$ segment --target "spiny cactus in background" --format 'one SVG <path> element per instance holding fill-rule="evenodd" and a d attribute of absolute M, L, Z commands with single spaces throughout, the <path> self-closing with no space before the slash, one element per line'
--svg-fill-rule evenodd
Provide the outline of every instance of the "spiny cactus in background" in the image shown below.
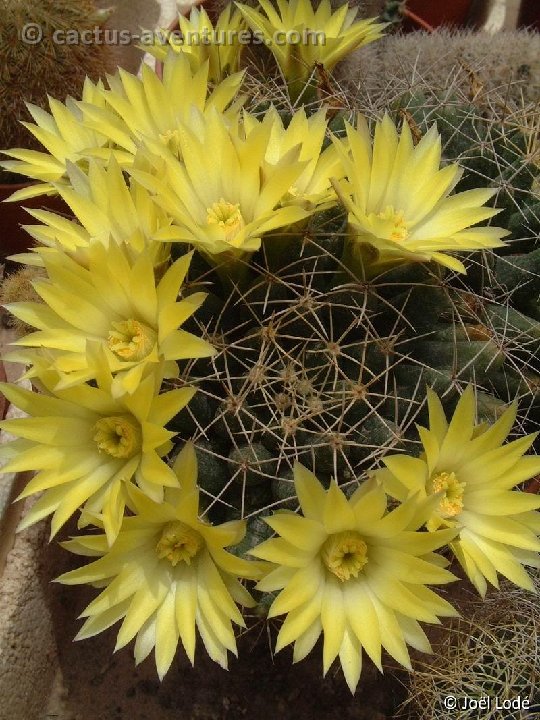
<path fill-rule="evenodd" d="M 451 621 L 439 630 L 437 639 L 432 643 L 433 655 L 420 657 L 413 663 L 414 671 L 410 677 L 411 694 L 404 705 L 401 717 L 413 717 L 417 720 L 446 720 L 450 716 L 446 698 L 455 698 L 457 703 L 456 716 L 465 720 L 496 720 L 503 717 L 507 720 L 518 720 L 536 717 L 540 709 L 538 647 L 540 636 L 540 610 L 535 596 L 504 582 L 498 592 L 488 595 L 483 602 L 469 596 L 460 608 L 463 617 Z M 540 577 L 537 570 L 533 575 L 537 591 L 540 590 Z M 479 707 L 472 701 L 487 698 Z"/>
<path fill-rule="evenodd" d="M 63 100 L 68 96 L 80 97 L 86 75 L 95 80 L 114 70 L 117 64 L 112 46 L 105 42 L 73 42 L 74 33 L 93 32 L 103 26 L 112 13 L 112 9 L 98 10 L 93 0 L 2 0 L 0 14 L 0 149 L 17 146 L 40 148 L 39 142 L 28 133 L 20 121 L 32 119 L 25 106 L 28 102 L 41 107 L 47 106 L 47 95 Z M 60 33 L 55 42 L 54 36 L 55 30 Z M 71 43 L 68 36 L 71 32 Z"/>
<path fill-rule="evenodd" d="M 2 306 L 1 319 L 5 326 L 14 328 L 19 336 L 30 332 L 35 329 L 2 308 L 10 303 L 19 301 L 26 302 L 39 302 L 40 299 L 32 284 L 33 281 L 45 275 L 43 269 L 28 266 L 11 273 L 3 276 L 0 283 L 0 306 Z"/>
<path fill-rule="evenodd" d="M 470 97 L 472 80 L 486 95 L 495 92 L 506 101 L 538 100 L 540 92 L 540 37 L 538 33 L 526 30 L 502 32 L 495 34 L 442 28 L 432 33 L 420 32 L 404 35 L 388 35 L 385 42 L 366 47 L 361 52 L 350 55 L 337 69 L 335 79 L 352 96 L 361 93 L 371 104 L 383 109 L 404 92 L 419 89 L 433 96 L 439 96 L 446 91 L 461 97 Z"/>

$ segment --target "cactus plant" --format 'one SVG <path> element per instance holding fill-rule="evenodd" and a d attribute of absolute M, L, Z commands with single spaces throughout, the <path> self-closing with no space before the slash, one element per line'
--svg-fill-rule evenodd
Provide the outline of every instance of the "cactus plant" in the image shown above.
<path fill-rule="evenodd" d="M 389 35 L 383 44 L 376 44 L 350 56 L 336 69 L 335 79 L 354 97 L 360 90 L 369 101 L 371 106 L 386 107 L 395 97 L 412 88 L 421 88 L 430 95 L 437 95 L 446 90 L 463 98 L 471 96 L 471 83 L 475 84 L 472 92 L 480 91 L 485 95 L 497 96 L 507 105 L 512 102 L 537 101 L 540 89 L 540 67 L 539 60 L 540 38 L 538 33 L 526 30 L 500 32 L 495 34 L 441 28 L 432 33 L 423 32 L 406 35 Z M 387 21 L 393 18 L 382 15 Z"/>
<path fill-rule="evenodd" d="M 52 513 L 54 532 L 84 503 L 80 524 L 104 529 L 105 535 L 84 535 L 67 547 L 101 558 L 62 580 L 104 583 L 109 588 L 87 608 L 85 632 L 99 632 L 123 617 L 119 647 L 137 635 L 135 658 L 142 659 L 154 648 L 160 678 L 169 669 L 180 638 L 193 660 L 195 623 L 212 658 L 224 666 L 235 646 L 229 620 L 242 621 L 234 602 L 252 602 L 233 577 L 259 578 L 255 616 L 286 614 L 277 649 L 295 641 L 294 659 L 306 657 L 323 631 L 325 673 L 338 654 L 351 692 L 359 680 L 363 648 L 379 668 L 382 647 L 408 668 L 407 643 L 426 652 L 430 643 L 416 621 L 434 622 L 455 610 L 422 585 L 454 580 L 435 550 L 452 541 L 463 528 L 432 529 L 429 522 L 441 489 L 465 485 L 443 467 L 423 498 L 391 494 L 377 472 L 388 454 L 404 453 L 404 465 L 432 462 L 434 442 L 455 453 L 460 416 L 475 458 L 489 456 L 495 446 L 510 467 L 518 451 L 504 444 L 517 408 L 503 412 L 510 400 L 519 403 L 518 434 L 537 429 L 540 337 L 535 199 L 539 171 L 526 101 L 508 108 L 498 94 L 477 92 L 474 72 L 467 88 L 427 88 L 413 82 L 392 95 L 343 94 L 323 63 L 309 64 L 309 106 L 295 109 L 284 81 L 264 84 L 253 74 L 246 84 L 247 96 L 229 106 L 241 77 L 211 90 L 221 101 L 207 108 L 208 86 L 205 66 L 169 51 L 160 81 L 148 68 L 140 81 L 125 72 L 79 106 L 109 146 L 81 149 L 79 166 L 67 162 L 50 186 L 69 201 L 74 221 L 39 212 L 31 234 L 43 244 L 25 261 L 44 266 L 49 278 L 34 284 L 47 307 L 17 303 L 12 312 L 35 323 L 37 332 L 18 342 L 45 397 L 5 389 L 35 416 L 4 427 L 20 432 L 11 466 L 42 470 L 24 492 L 46 491 L 22 527 Z M 483 524 L 486 539 L 522 542 L 499 571 L 526 587 L 521 564 L 536 564 L 537 499 L 523 493 L 512 497 L 524 511 L 521 525 L 504 514 Z M 522 438 L 519 464 L 509 473 L 515 484 L 529 479 L 540 466 L 536 458 L 520 458 L 535 437 Z M 236 546 L 226 563 L 232 578 L 217 575 L 202 541 L 215 531 L 219 539 L 208 552 L 219 559 L 225 546 Z M 63 428 L 78 415 L 80 465 L 71 469 Z M 174 109 L 165 89 L 188 81 L 192 103 Z M 480 224 L 498 213 L 486 203 L 493 196 L 512 237 L 503 244 L 504 228 Z M 188 331 L 216 352 L 180 352 Z M 133 199 L 134 217 L 146 218 L 143 233 L 122 211 L 127 197 Z M 278 566 L 248 565 L 237 557 L 249 552 Z M 141 533 L 144 563 L 131 545 L 131 529 Z M 482 555 L 482 572 L 495 585 L 498 573 Z M 228 619 L 220 616 L 213 590 L 230 609 Z M 437 390 L 442 406 L 426 395 L 426 384 Z M 188 272 L 185 244 L 196 246 Z M 443 419 L 461 394 L 453 421 Z M 298 567 L 315 586 L 301 587 Z M 417 441 L 416 424 L 431 426 Z M 192 572 L 206 566 L 208 583 Z M 162 361 L 181 361 L 178 374 Z M 282 537 L 271 539 L 263 518 Z M 330 4 L 323 1 L 319 16 L 328 16 Z M 292 98 L 301 98 L 303 89 L 295 84 Z M 378 621 L 363 623 L 364 610 Z M 178 592 L 189 576 L 189 592 Z M 149 577 L 156 570 L 158 593 Z M 183 335 L 168 339 L 181 324 Z M 139 571 L 146 584 L 137 592 Z M 85 479 L 87 465 L 98 470 Z"/>
<path fill-rule="evenodd" d="M 509 720 L 536 716 L 539 708 L 538 685 L 540 678 L 537 656 L 540 627 L 540 615 L 538 606 L 533 596 L 504 583 L 496 594 L 489 596 L 484 602 L 468 597 L 463 603 L 461 618 L 452 620 L 440 631 L 437 641 L 433 644 L 434 654 L 428 658 L 417 659 L 411 683 L 411 694 L 403 708 L 403 715 L 424 720 L 446 720 L 452 707 L 447 704 L 455 698 L 460 718 L 466 720 L 480 717 L 484 720 L 493 720 L 503 716 Z M 540 577 L 536 573 L 535 585 L 538 590 Z"/>

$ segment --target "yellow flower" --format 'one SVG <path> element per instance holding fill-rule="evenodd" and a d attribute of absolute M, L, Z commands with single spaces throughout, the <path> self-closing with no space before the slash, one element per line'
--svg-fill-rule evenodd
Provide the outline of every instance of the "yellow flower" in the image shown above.
<path fill-rule="evenodd" d="M 270 177 L 264 175 L 265 159 L 271 139 L 273 127 L 280 122 L 274 115 L 254 128 L 246 135 L 237 128 L 231 128 L 217 111 L 210 111 L 204 119 L 201 115 L 198 134 L 186 127 L 181 130 L 183 160 L 179 161 L 171 152 L 155 143 L 148 142 L 144 159 L 158 167 L 160 172 L 149 172 L 135 168 L 130 171 L 136 179 L 154 194 L 155 202 L 165 210 L 173 220 L 173 226 L 157 231 L 155 238 L 167 241 L 190 242 L 208 257 L 226 253 L 236 257 L 259 250 L 262 235 L 305 218 L 314 211 L 295 206 L 281 207 L 280 204 L 303 171 L 306 164 L 298 161 L 299 148 L 294 148 L 273 165 Z"/>
<path fill-rule="evenodd" d="M 67 584 L 96 583 L 107 586 L 81 615 L 87 618 L 76 639 L 92 637 L 122 619 L 115 650 L 123 647 L 136 636 L 134 653 L 137 664 L 144 660 L 154 648 L 158 676 L 162 679 L 170 667 L 180 639 L 190 662 L 194 664 L 197 628 L 210 657 L 222 667 L 227 668 L 227 650 L 237 654 L 235 637 L 231 622 L 244 627 L 244 622 L 236 603 L 249 607 L 256 604 L 238 578 L 260 578 L 260 564 L 236 557 L 224 549 L 241 541 L 245 533 L 245 521 L 234 521 L 214 526 L 199 518 L 199 495 L 196 457 L 192 444 L 186 444 L 173 466 L 181 487 L 166 489 L 164 503 L 154 503 L 135 488 L 130 489 L 130 504 L 136 515 L 124 518 L 117 540 L 109 550 L 105 537 L 93 535 L 77 538 L 62 544 L 70 550 L 83 555 L 101 556 L 98 560 L 59 577 L 58 581 Z"/>
<path fill-rule="evenodd" d="M 347 125 L 347 142 L 333 138 L 344 165 L 346 180 L 335 183 L 335 188 L 348 212 L 352 234 L 348 248 L 352 264 L 359 260 L 368 246 L 376 251 L 375 268 L 402 262 L 425 262 L 433 260 L 458 272 L 465 272 L 464 264 L 445 252 L 449 251 L 470 251 L 502 246 L 501 238 L 509 233 L 498 227 L 470 227 L 497 214 L 498 210 L 483 206 L 496 192 L 491 189 L 476 189 L 449 195 L 461 177 L 461 169 L 455 163 L 440 169 L 441 141 L 434 125 L 415 148 L 409 126 L 404 122 L 400 137 L 389 115 L 385 115 L 381 122 L 377 122 L 373 145 L 365 118 L 359 115 L 357 129 Z"/>
<path fill-rule="evenodd" d="M 487 591 L 486 580 L 498 588 L 497 572 L 521 587 L 534 591 L 534 585 L 522 565 L 540 568 L 540 541 L 536 536 L 540 531 L 539 496 L 512 489 L 518 484 L 540 473 L 540 457 L 524 455 L 534 441 L 536 434 L 523 437 L 503 445 L 515 420 L 517 408 L 515 403 L 490 427 L 475 424 L 475 396 L 470 385 L 463 394 L 449 424 L 439 399 L 432 390 L 428 390 L 429 416 L 429 429 L 418 428 L 425 453 L 419 458 L 397 455 L 384 458 L 386 469 L 377 472 L 388 493 L 402 501 L 409 497 L 438 497 L 438 504 L 427 523 L 428 531 L 444 526 L 456 528 L 460 534 L 449 545 L 468 576 L 483 597 Z"/>
<path fill-rule="evenodd" d="M 239 69 L 240 59 L 244 43 L 239 41 L 241 32 L 248 35 L 244 19 L 239 10 L 233 9 L 232 4 L 228 4 L 221 13 L 214 27 L 204 8 L 192 7 L 189 18 L 180 13 L 178 18 L 181 37 L 178 36 L 178 32 L 168 35 L 168 45 L 161 45 L 145 46 L 145 50 L 162 62 L 166 59 L 168 46 L 176 53 L 182 53 L 187 55 L 194 71 L 198 70 L 207 60 L 209 64 L 209 80 L 215 83 L 220 81 L 229 74 L 236 73 Z"/>
<path fill-rule="evenodd" d="M 131 166 L 141 138 L 148 137 L 157 139 L 176 153 L 180 153 L 178 129 L 183 123 L 189 123 L 194 109 L 204 112 L 211 107 L 223 112 L 229 120 L 235 120 L 243 100 L 233 103 L 242 79 L 240 72 L 230 76 L 210 91 L 208 85 L 208 63 L 203 64 L 196 72 L 192 72 L 188 58 L 171 51 L 164 64 L 163 79 L 159 79 L 149 65 L 142 65 L 142 79 L 122 69 L 108 79 L 110 90 L 86 81 L 82 102 L 69 99 L 65 104 L 55 100 L 50 101 L 52 116 L 38 108 L 30 108 L 36 123 L 26 125 L 49 153 L 16 149 L 6 153 L 17 160 L 2 163 L 4 168 L 45 182 L 15 194 L 10 199 L 15 200 L 59 190 L 59 185 L 70 187 L 66 177 L 68 165 L 73 163 L 85 171 L 91 157 L 108 166 L 112 154 L 123 169 Z"/>
<path fill-rule="evenodd" d="M 257 588 L 264 591 L 282 590 L 270 608 L 269 617 L 288 613 L 277 638 L 276 652 L 294 641 L 294 662 L 301 660 L 310 652 L 322 631 L 324 635 L 323 666 L 325 675 L 338 653 L 349 689 L 354 692 L 361 673 L 362 647 L 381 670 L 381 647 L 385 648 L 397 661 L 411 668 L 406 643 L 420 650 L 430 652 L 430 645 L 418 622 L 438 623 L 438 616 L 453 616 L 456 611 L 425 585 L 451 582 L 455 577 L 441 566 L 446 562 L 433 552 L 454 537 L 456 531 L 444 530 L 434 533 L 416 532 L 433 506 L 431 498 L 421 504 L 415 497 L 388 513 L 386 496 L 380 484 L 373 480 L 366 481 L 348 500 L 334 481 L 326 492 L 314 475 L 297 462 L 294 469 L 295 485 L 303 516 L 285 512 L 267 518 L 267 522 L 280 537 L 263 542 L 251 553 L 278 566 L 257 584 Z"/>
<path fill-rule="evenodd" d="M 264 172 L 265 176 L 270 177 L 276 165 L 290 152 L 296 147 L 300 148 L 298 160 L 305 163 L 305 167 L 282 201 L 281 205 L 297 205 L 308 208 L 326 209 L 336 204 L 337 200 L 330 178 L 341 178 L 343 173 L 341 160 L 335 147 L 331 145 L 322 150 L 328 123 L 326 116 L 326 109 L 322 109 L 307 118 L 304 107 L 295 112 L 286 129 L 276 109 L 272 107 L 267 113 L 264 121 L 271 123 L 272 130 L 265 157 L 266 166 Z M 246 135 L 260 125 L 259 118 L 245 112 L 243 118 Z"/>
<path fill-rule="evenodd" d="M 359 8 L 351 8 L 345 3 L 333 13 L 330 0 L 322 0 L 315 10 L 310 0 L 277 0 L 279 14 L 268 0 L 260 0 L 260 5 L 265 15 L 243 4 L 236 3 L 251 28 L 271 50 L 288 84 L 299 87 L 308 79 L 317 63 L 323 64 L 326 70 L 331 71 L 336 64 L 353 51 L 381 37 L 386 24 L 377 23 L 375 19 L 354 21 Z"/>
<path fill-rule="evenodd" d="M 55 254 L 57 246 L 67 253 L 82 266 L 89 267 L 89 249 L 96 243 L 108 249 L 111 243 L 122 246 L 132 261 L 143 252 L 149 252 L 156 267 L 166 263 L 170 253 L 170 246 L 165 243 L 157 243 L 151 240 L 159 228 L 167 226 L 170 222 L 166 215 L 152 200 L 147 190 L 134 181 L 127 182 L 118 163 L 112 156 L 106 168 L 93 161 L 89 163 L 87 175 L 74 165 L 68 163 L 67 170 L 68 184 L 55 184 L 56 188 L 75 216 L 75 221 L 44 210 L 29 210 L 30 214 L 43 224 L 23 226 L 39 244 L 28 253 L 16 257 L 29 265 L 44 266 L 44 257 Z"/>
<path fill-rule="evenodd" d="M 99 243 L 89 248 L 89 266 L 85 269 L 61 251 L 43 256 L 48 277 L 34 282 L 33 287 L 44 302 L 18 302 L 8 306 L 9 312 L 38 330 L 12 343 L 17 346 L 50 349 L 53 364 L 61 379 L 55 391 L 93 379 L 96 371 L 87 350 L 95 342 L 103 348 L 109 369 L 114 376 L 111 391 L 116 398 L 125 392 L 134 393 L 148 369 L 155 369 L 158 363 L 164 362 L 163 373 L 165 377 L 177 377 L 178 371 L 177 360 L 210 356 L 215 352 L 209 343 L 178 328 L 198 309 L 207 295 L 197 292 L 181 302 L 176 302 L 180 288 L 189 267 L 192 253 L 182 257 L 169 268 L 157 285 L 150 251 L 144 252 L 131 264 L 120 247 L 111 244 L 108 250 Z M 16 352 L 10 357 L 24 362 L 26 355 Z"/>
<path fill-rule="evenodd" d="M 185 125 L 190 126 L 199 113 L 204 114 L 212 109 L 220 113 L 230 122 L 235 122 L 243 102 L 242 98 L 234 102 L 243 77 L 242 73 L 237 73 L 226 78 L 211 91 L 208 85 L 209 66 L 207 62 L 192 71 L 189 59 L 185 54 L 178 54 L 170 50 L 163 64 L 163 79 L 159 79 L 153 69 L 143 63 L 141 79 L 121 69 L 114 77 L 109 78 L 110 89 L 102 91 L 109 109 L 104 111 L 100 107 L 89 105 L 84 107 L 86 120 L 89 126 L 114 139 L 117 146 L 129 153 L 129 163 L 123 163 L 123 167 L 131 165 L 140 141 L 148 138 L 157 140 L 178 156 L 182 155 L 180 129 Z M 102 153 L 102 159 L 107 161 L 109 157 Z"/>
<path fill-rule="evenodd" d="M 85 122 L 83 113 L 79 103 L 69 97 L 65 103 L 49 98 L 50 113 L 39 107 L 28 103 L 27 107 L 36 123 L 22 122 L 25 126 L 44 147 L 47 152 L 18 148 L 1 152 L 16 159 L 0 163 L 4 169 L 21 174 L 41 182 L 16 192 L 10 196 L 10 201 L 19 201 L 46 193 L 52 194 L 56 191 L 52 184 L 64 180 L 67 163 L 78 164 L 84 168 L 88 160 L 88 152 L 93 149 L 104 148 L 109 152 L 113 141 L 108 135 L 90 128 Z M 104 110 L 105 101 L 101 92 L 103 88 L 102 83 L 94 84 L 86 77 L 82 94 L 82 102 Z"/>
<path fill-rule="evenodd" d="M 83 521 L 87 522 L 101 517 L 109 543 L 113 542 L 120 528 L 126 501 L 127 486 L 133 479 L 146 494 L 159 503 L 163 498 L 163 486 L 177 486 L 176 476 L 161 458 L 171 449 L 170 439 L 175 434 L 163 428 L 191 399 L 195 390 L 187 386 L 157 395 L 161 382 L 161 375 L 152 374 L 145 378 L 132 394 L 116 399 L 110 395 L 112 380 L 102 360 L 96 386 L 82 385 L 52 393 L 58 379 L 56 373 L 44 370 L 40 379 L 46 393 L 34 393 L 12 385 L 2 384 L 1 389 L 10 402 L 28 413 L 30 417 L 3 421 L 0 427 L 20 438 L 0 448 L 0 455 L 9 459 L 2 472 L 36 471 L 36 475 L 29 481 L 20 498 L 44 491 L 18 527 L 23 529 L 52 513 L 51 538 L 76 510 L 84 505 Z M 99 357 L 92 360 L 98 365 Z"/>

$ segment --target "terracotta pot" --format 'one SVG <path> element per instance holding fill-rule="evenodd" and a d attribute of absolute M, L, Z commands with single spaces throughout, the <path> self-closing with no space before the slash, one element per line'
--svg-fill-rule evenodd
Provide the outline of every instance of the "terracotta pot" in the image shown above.
<path fill-rule="evenodd" d="M 37 222 L 23 208 L 43 209 L 62 214 L 71 214 L 69 208 L 59 196 L 52 196 L 44 195 L 17 202 L 2 202 L 16 191 L 28 187 L 32 183 L 21 183 L 19 184 L 0 184 L 0 260 L 15 253 L 25 252 L 32 243 L 30 236 L 22 229 L 22 225 L 33 224 Z"/>
<path fill-rule="evenodd" d="M 467 23 L 473 0 L 407 0 L 405 10 L 405 19 L 403 25 L 403 30 L 407 32 L 422 29 L 430 29 L 442 26 L 442 25 L 464 27 Z"/>
<path fill-rule="evenodd" d="M 518 27 L 530 27 L 540 32 L 540 5 L 538 0 L 522 0 L 518 23 Z"/>

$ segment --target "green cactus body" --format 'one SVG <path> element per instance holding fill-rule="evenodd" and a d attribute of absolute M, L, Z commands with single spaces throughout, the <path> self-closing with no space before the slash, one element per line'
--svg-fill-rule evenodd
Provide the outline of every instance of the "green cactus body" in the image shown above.
<path fill-rule="evenodd" d="M 377 467 L 386 452 L 416 452 L 414 424 L 427 422 L 425 387 L 432 386 L 450 407 L 455 403 L 459 389 L 472 380 L 484 388 L 481 413 L 494 417 L 517 393 L 526 394 L 525 369 L 534 378 L 538 336 L 537 321 L 510 307 L 493 272 L 488 273 L 494 285 L 480 294 L 461 280 L 427 266 L 411 265 L 396 268 L 364 284 L 331 285 L 327 269 L 320 271 L 307 245 L 288 252 L 289 264 L 269 273 L 262 255 L 254 259 L 247 289 L 232 292 L 222 309 L 195 320 L 207 338 L 220 337 L 219 353 L 201 366 L 191 364 L 187 378 L 199 386 L 198 398 L 175 426 L 181 440 L 190 439 L 227 465 L 226 473 L 216 472 L 212 486 L 205 489 L 217 498 L 214 507 L 227 503 L 226 517 L 232 512 L 231 504 L 247 517 L 267 509 L 296 509 L 292 480 L 292 468 L 296 460 L 311 468 L 325 484 L 333 478 L 346 486 L 371 468 Z M 303 268 L 301 276 L 294 273 L 299 260 Z M 324 238 L 314 237 L 316 245 L 324 247 Z M 222 292 L 216 284 L 214 298 Z"/>

